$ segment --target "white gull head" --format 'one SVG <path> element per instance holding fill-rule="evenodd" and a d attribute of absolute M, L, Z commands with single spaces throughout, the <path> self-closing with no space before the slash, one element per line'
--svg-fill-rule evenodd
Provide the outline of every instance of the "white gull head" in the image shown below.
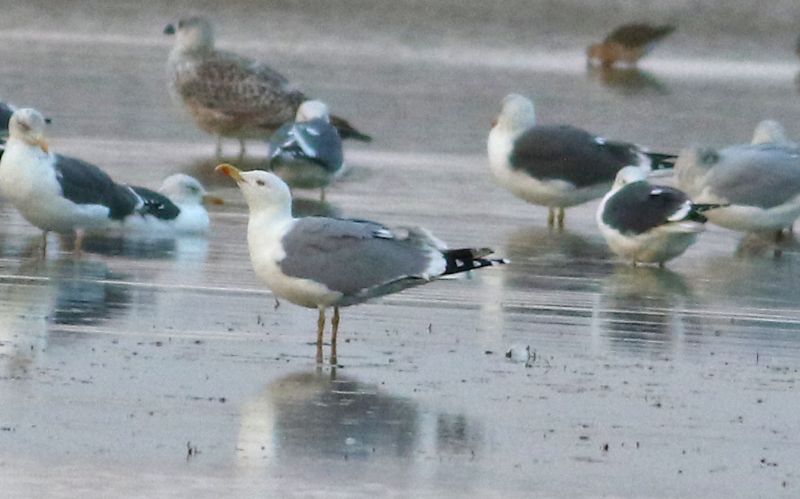
<path fill-rule="evenodd" d="M 775 120 L 762 120 L 755 128 L 751 144 L 766 144 L 771 143 L 784 144 L 788 143 L 784 127 L 780 123 Z"/>
<path fill-rule="evenodd" d="M 45 128 L 46 122 L 41 113 L 31 108 L 22 108 L 14 112 L 9 122 L 9 135 L 10 139 L 18 139 L 30 145 L 37 145 L 41 146 L 43 150 L 47 151 L 45 140 Z"/>
<path fill-rule="evenodd" d="M 503 99 L 500 113 L 497 118 L 495 128 L 502 129 L 511 133 L 518 133 L 536 125 L 536 120 L 534 104 L 530 99 L 518 94 L 509 94 Z"/>
<path fill-rule="evenodd" d="M 181 19 L 175 24 L 171 24 L 166 27 L 164 31 L 165 34 L 173 34 L 176 36 L 175 49 L 181 52 L 189 52 L 196 51 L 213 50 L 215 41 L 213 28 L 211 24 L 206 18 L 198 16 L 194 16 Z"/>
<path fill-rule="evenodd" d="M 223 164 L 216 167 L 216 170 L 233 179 L 241 191 L 249 208 L 251 215 L 262 214 L 270 214 L 291 217 L 291 194 L 288 185 L 276 175 L 262 170 L 256 170 L 244 172 L 228 164 Z"/>
<path fill-rule="evenodd" d="M 296 122 L 306 122 L 315 119 L 322 119 L 329 123 L 330 121 L 330 115 L 328 107 L 324 102 L 317 100 L 306 100 L 298 108 L 295 119 Z"/>
<path fill-rule="evenodd" d="M 205 189 L 199 181 L 193 177 L 185 174 L 175 174 L 166 178 L 159 189 L 159 192 L 175 203 L 181 205 L 202 204 L 207 193 Z"/>

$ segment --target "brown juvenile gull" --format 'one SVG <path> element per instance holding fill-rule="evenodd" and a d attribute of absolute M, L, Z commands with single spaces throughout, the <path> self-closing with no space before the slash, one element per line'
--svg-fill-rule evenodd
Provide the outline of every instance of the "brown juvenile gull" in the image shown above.
<path fill-rule="evenodd" d="M 619 61 L 632 66 L 636 64 L 638 60 L 648 53 L 662 39 L 674 31 L 676 27 L 672 25 L 654 26 L 644 23 L 636 23 L 619 26 L 601 42 L 590 45 L 587 50 L 587 62 L 590 64 L 598 62 L 605 67 L 610 67 Z"/>
<path fill-rule="evenodd" d="M 190 17 L 165 27 L 164 33 L 177 37 L 168 59 L 168 86 L 173 99 L 183 105 L 200 128 L 208 133 L 218 136 L 217 153 L 221 152 L 221 137 L 232 137 L 240 140 L 242 155 L 244 151 L 244 140 L 250 138 L 267 138 L 282 125 L 294 118 L 298 107 L 308 98 L 302 91 L 292 86 L 283 75 L 266 65 L 230 52 L 215 49 L 213 28 L 208 20 L 202 17 Z M 369 142 L 371 138 L 355 129 L 345 120 L 336 116 L 331 116 L 331 122 L 338 130 L 342 138 L 349 138 Z"/>
<path fill-rule="evenodd" d="M 487 248 L 446 249 L 445 245 L 423 228 L 392 229 L 372 221 L 319 217 L 294 218 L 291 213 L 291 196 L 288 186 L 275 174 L 258 170 L 243 172 L 228 164 L 221 164 L 216 169 L 233 179 L 241 191 L 249 208 L 248 241 L 251 262 L 257 275 L 263 280 L 276 296 L 302 306 L 318 309 L 317 362 L 322 363 L 322 344 L 326 308 L 333 307 L 331 346 L 331 363 L 336 364 L 336 343 L 339 321 L 339 308 L 429 282 L 439 277 L 504 263 L 506 260 L 486 258 L 493 251 Z"/>

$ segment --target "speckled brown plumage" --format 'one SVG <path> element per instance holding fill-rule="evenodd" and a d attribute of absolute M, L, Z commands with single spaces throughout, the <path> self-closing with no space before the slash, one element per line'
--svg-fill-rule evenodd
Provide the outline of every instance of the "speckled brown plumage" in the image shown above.
<path fill-rule="evenodd" d="M 303 92 L 291 85 L 283 75 L 266 65 L 233 53 L 214 49 L 214 31 L 206 19 L 199 17 L 181 19 L 177 27 L 168 25 L 164 33 L 176 35 L 176 42 L 170 54 L 167 67 L 170 93 L 175 100 L 184 106 L 200 129 L 220 137 L 232 137 L 241 140 L 252 138 L 267 138 L 284 123 L 293 119 L 299 105 L 308 98 Z M 342 137 L 369 141 L 370 137 L 359 132 L 342 119 L 332 115 L 331 121 L 339 130 Z"/>

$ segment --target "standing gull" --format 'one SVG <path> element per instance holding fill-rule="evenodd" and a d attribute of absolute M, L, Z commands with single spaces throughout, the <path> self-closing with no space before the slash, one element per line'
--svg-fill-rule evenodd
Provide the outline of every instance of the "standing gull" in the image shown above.
<path fill-rule="evenodd" d="M 711 223 L 742 232 L 775 232 L 780 239 L 783 229 L 791 227 L 800 214 L 800 147 L 779 142 L 762 143 L 735 145 L 720 149 L 692 147 L 681 152 L 675 167 L 679 187 L 688 193 L 696 202 L 726 204 L 722 208 L 711 210 L 706 215 Z"/>
<path fill-rule="evenodd" d="M 233 137 L 239 139 L 244 154 L 244 140 L 248 138 L 266 138 L 284 123 L 294 118 L 299 105 L 307 99 L 305 94 L 291 85 L 285 77 L 268 66 L 230 52 L 216 50 L 213 29 L 209 21 L 201 17 L 191 17 L 180 20 L 176 25 L 169 24 L 164 30 L 165 34 L 176 35 L 176 41 L 168 60 L 168 71 L 169 89 L 173 98 L 187 109 L 199 128 L 218 137 L 217 152 L 221 152 L 221 137 Z M 370 137 L 358 131 L 342 118 L 333 115 L 330 119 L 342 137 L 370 142 Z"/>
<path fill-rule="evenodd" d="M 643 56 L 650 52 L 657 43 L 675 30 L 675 26 L 671 25 L 655 26 L 643 23 L 621 25 L 613 31 L 601 42 L 590 45 L 587 49 L 587 63 L 592 64 L 598 62 L 605 67 L 610 67 L 619 62 L 623 62 L 633 67 Z"/>
<path fill-rule="evenodd" d="M 497 182 L 523 200 L 548 207 L 548 225 L 553 226 L 556 219 L 559 226 L 563 228 L 564 208 L 580 204 L 602 196 L 610 189 L 618 170 L 632 164 L 648 174 L 652 169 L 670 168 L 674 155 L 651 153 L 634 144 L 607 140 L 577 128 L 565 125 L 557 126 L 536 125 L 535 109 L 531 100 L 520 95 L 511 94 L 503 99 L 501 111 L 489 135 L 488 144 L 488 153 L 490 168 Z"/>
<path fill-rule="evenodd" d="M 322 343 L 326 308 L 333 307 L 331 346 L 331 363 L 336 363 L 336 343 L 339 321 L 339 308 L 363 302 L 369 299 L 428 282 L 439 277 L 502 263 L 505 260 L 484 258 L 492 252 L 489 248 L 447 250 L 443 243 L 422 228 L 408 228 L 393 230 L 375 222 L 321 217 L 293 218 L 291 214 L 291 196 L 288 186 L 275 174 L 257 170 L 243 173 L 231 165 L 223 164 L 216 169 L 236 181 L 249 207 L 248 240 L 251 261 L 256 273 L 276 295 L 298 305 L 318 309 L 317 362 L 322 362 Z"/>
<path fill-rule="evenodd" d="M 695 241 L 698 233 L 704 230 L 706 217 L 701 213 L 720 206 L 711 204 L 702 205 L 692 203 L 686 194 L 679 190 L 670 187 L 650 184 L 641 169 L 634 167 L 625 167 L 619 171 L 612 189 L 605 195 L 597 210 L 596 220 L 602 234 L 612 250 L 619 256 L 632 262 L 634 266 L 640 263 L 658 263 L 661 267 L 667 261 L 680 255 Z"/>
<path fill-rule="evenodd" d="M 42 253 L 46 251 L 47 232 L 52 231 L 64 235 L 76 234 L 75 250 L 80 251 L 83 237 L 86 232 L 105 231 L 111 229 L 122 229 L 131 219 L 154 216 L 154 204 L 145 202 L 131 187 L 116 183 L 101 169 L 84 161 L 50 152 L 44 136 L 45 120 L 38 111 L 24 107 L 14 112 L 9 125 L 10 134 L 5 153 L 0 161 L 0 193 L 9 200 L 26 220 L 43 230 L 43 240 Z"/>
<path fill-rule="evenodd" d="M 344 164 L 341 140 L 335 128 L 330 124 L 328 108 L 322 101 L 311 100 L 300 105 L 294 122 L 287 123 L 277 130 L 269 141 L 269 165 L 272 171 L 280 177 L 292 187 L 321 189 L 320 200 L 325 201 L 325 188 L 344 172 Z"/>

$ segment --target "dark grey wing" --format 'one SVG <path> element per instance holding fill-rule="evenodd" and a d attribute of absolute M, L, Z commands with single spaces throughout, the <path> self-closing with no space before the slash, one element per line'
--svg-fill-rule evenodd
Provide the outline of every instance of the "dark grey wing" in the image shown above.
<path fill-rule="evenodd" d="M 8 104 L 4 102 L 0 102 L 0 136 L 4 137 L 8 134 L 8 129 L 9 121 L 15 109 Z"/>
<path fill-rule="evenodd" d="M 162 194 L 147 188 L 136 186 L 129 186 L 142 200 L 142 204 L 137 211 L 143 215 L 150 215 L 162 220 L 175 220 L 179 215 L 181 210 L 168 198 Z"/>
<path fill-rule="evenodd" d="M 178 75 L 176 88 L 182 98 L 241 121 L 266 128 L 273 129 L 285 122 L 294 118 L 297 108 L 306 98 L 304 94 L 289 87 L 286 78 L 267 66 L 226 52 L 218 52 L 197 63 L 193 71 Z"/>
<path fill-rule="evenodd" d="M 137 207 L 139 200 L 135 193 L 127 187 L 116 183 L 104 172 L 97 167 L 78 159 L 60 155 L 56 155 L 54 166 L 57 180 L 61 187 L 63 196 L 76 204 L 99 204 L 109 208 L 109 218 L 119 220 L 132 213 Z"/>
<path fill-rule="evenodd" d="M 677 28 L 672 25 L 657 26 L 641 23 L 624 25 L 617 28 L 606 37 L 605 41 L 618 43 L 624 46 L 632 48 L 645 46 L 654 43 L 672 33 Z"/>
<path fill-rule="evenodd" d="M 775 144 L 732 146 L 718 151 L 719 163 L 712 168 L 706 180 L 708 186 L 713 193 L 723 198 L 728 203 L 770 208 L 778 206 L 800 195 L 800 148 Z"/>
<path fill-rule="evenodd" d="M 268 154 L 270 162 L 274 159 L 282 155 L 287 149 L 297 148 L 296 141 L 292 131 L 295 122 L 287 122 L 280 126 L 270 137 L 268 144 Z"/>
<path fill-rule="evenodd" d="M 674 216 L 682 210 L 687 211 L 687 216 L 691 219 L 690 199 L 680 190 L 665 186 L 652 185 L 645 181 L 637 181 L 624 186 L 607 200 L 602 215 L 602 219 L 605 224 L 624 234 L 640 234 L 664 224 L 675 221 Z M 705 221 L 704 217 L 698 213 L 696 221 Z"/>
<path fill-rule="evenodd" d="M 318 164 L 327 171 L 332 173 L 338 171 L 343 165 L 342 141 L 335 128 L 323 119 L 314 119 L 306 122 L 296 123 L 282 126 L 273 136 L 270 140 L 270 160 L 278 156 L 288 155 L 291 159 L 302 159 Z"/>
<path fill-rule="evenodd" d="M 583 187 L 612 182 L 620 168 L 625 166 L 638 164 L 640 160 L 636 146 L 619 142 L 607 142 L 583 130 L 569 126 L 536 126 L 527 130 L 514 142 L 510 160 L 512 168 L 522 170 L 534 178 L 552 180 L 558 179 L 567 181 L 578 187 Z"/>
<path fill-rule="evenodd" d="M 320 217 L 308 217 L 298 220 L 281 241 L 287 256 L 278 263 L 282 271 L 289 276 L 309 279 L 323 284 L 329 288 L 349 296 L 370 294 L 370 290 L 408 279 L 422 280 L 431 260 L 431 247 L 419 238 L 408 235 L 398 235 L 382 225 L 367 221 L 335 219 Z"/>

